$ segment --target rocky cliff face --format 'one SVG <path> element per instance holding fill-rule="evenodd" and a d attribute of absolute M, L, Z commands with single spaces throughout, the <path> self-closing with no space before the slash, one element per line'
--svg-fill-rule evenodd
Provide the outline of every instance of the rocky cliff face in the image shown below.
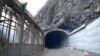
<path fill-rule="evenodd" d="M 44 30 L 52 29 L 57 28 L 63 29 L 66 30 L 71 31 L 83 24 L 85 23 L 87 24 L 94 20 L 96 18 L 100 16 L 100 0 L 48 0 L 44 7 L 38 12 L 38 15 L 34 18 L 36 18 L 40 27 Z"/>

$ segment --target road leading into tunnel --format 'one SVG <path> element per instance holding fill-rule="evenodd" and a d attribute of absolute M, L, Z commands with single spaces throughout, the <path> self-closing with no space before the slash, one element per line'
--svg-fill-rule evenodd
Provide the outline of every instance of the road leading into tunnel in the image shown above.
<path fill-rule="evenodd" d="M 47 49 L 47 48 L 43 51 L 42 56 L 100 56 L 99 54 L 97 54 L 87 51 L 75 49 L 71 49 L 67 47 L 63 47 L 65 48 L 53 49 Z"/>

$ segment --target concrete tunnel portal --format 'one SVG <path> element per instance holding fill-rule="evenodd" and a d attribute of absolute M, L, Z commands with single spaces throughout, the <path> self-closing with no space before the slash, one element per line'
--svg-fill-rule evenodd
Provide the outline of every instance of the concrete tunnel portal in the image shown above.
<path fill-rule="evenodd" d="M 53 30 L 55 31 L 51 31 L 46 34 L 45 39 L 45 47 L 49 49 L 54 49 L 61 48 L 62 47 L 64 42 L 68 37 L 67 33 L 63 32 L 65 31 Z"/>

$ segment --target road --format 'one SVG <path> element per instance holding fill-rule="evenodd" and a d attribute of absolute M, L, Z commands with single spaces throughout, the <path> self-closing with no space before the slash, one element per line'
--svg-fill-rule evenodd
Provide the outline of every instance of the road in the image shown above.
<path fill-rule="evenodd" d="M 87 51 L 75 49 L 65 48 L 61 48 L 59 49 L 45 49 L 42 54 L 42 56 L 100 56 L 98 53 L 98 55 L 94 53 Z"/>

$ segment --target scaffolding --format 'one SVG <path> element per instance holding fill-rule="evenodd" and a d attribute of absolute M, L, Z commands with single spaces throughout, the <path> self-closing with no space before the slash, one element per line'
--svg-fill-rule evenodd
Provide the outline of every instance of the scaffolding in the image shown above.
<path fill-rule="evenodd" d="M 1 3 L 0 4 L 0 56 L 38 56 L 36 55 L 40 56 L 37 54 L 41 53 L 42 49 L 43 51 L 44 46 L 44 42 L 43 33 L 41 29 L 39 27 L 34 21 L 33 18 L 25 8 L 25 11 L 23 12 L 21 12 L 21 3 L 16 0 L 1 0 L 0 2 L 3 2 Z"/>

